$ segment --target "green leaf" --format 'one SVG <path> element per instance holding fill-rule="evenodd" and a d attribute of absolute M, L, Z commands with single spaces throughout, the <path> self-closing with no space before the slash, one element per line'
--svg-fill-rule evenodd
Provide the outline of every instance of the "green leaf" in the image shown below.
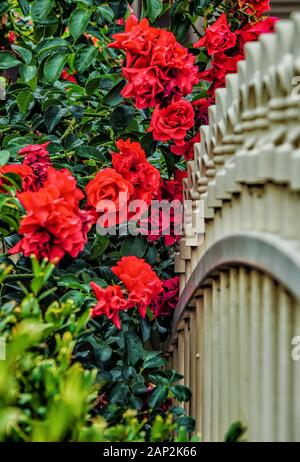
<path fill-rule="evenodd" d="M 226 433 L 224 440 L 226 442 L 238 442 L 247 430 L 247 429 L 242 423 L 238 421 L 239 422 L 234 422 L 230 427 Z"/>
<path fill-rule="evenodd" d="M 173 175 L 175 168 L 175 158 L 174 156 L 169 150 L 162 147 L 161 147 L 166 165 L 168 173 L 169 179 Z"/>
<path fill-rule="evenodd" d="M 0 70 L 9 69 L 16 66 L 20 64 L 20 61 L 13 56 L 10 52 L 6 51 L 1 51 L 0 54 Z"/>
<path fill-rule="evenodd" d="M 30 8 L 29 4 L 27 0 L 18 0 L 18 2 L 24 16 L 28 16 L 30 12 Z"/>
<path fill-rule="evenodd" d="M 95 91 L 99 90 L 100 82 L 101 82 L 101 78 L 90 78 L 86 83 L 85 88 L 86 92 L 89 96 L 95 93 Z"/>
<path fill-rule="evenodd" d="M 142 137 L 141 141 L 141 145 L 145 152 L 147 156 L 147 157 L 153 155 L 156 149 L 157 143 L 153 138 L 152 132 L 148 132 Z"/>
<path fill-rule="evenodd" d="M 162 0 L 146 0 L 147 16 L 152 24 L 156 19 L 160 14 L 161 14 L 163 6 Z"/>
<path fill-rule="evenodd" d="M 118 105 L 113 111 L 110 122 L 112 127 L 114 131 L 118 131 L 128 127 L 130 124 L 133 118 L 135 111 L 136 110 L 132 107 L 124 105 Z"/>
<path fill-rule="evenodd" d="M 96 239 L 91 250 L 91 256 L 90 254 L 91 259 L 99 258 L 105 251 L 109 245 L 110 239 L 109 241 L 109 237 L 105 236 L 99 236 L 99 234 L 96 238 Z"/>
<path fill-rule="evenodd" d="M 65 108 L 61 108 L 60 106 L 51 106 L 46 109 L 44 116 L 44 122 L 47 128 L 49 133 L 51 133 L 55 127 L 60 121 L 63 116 L 68 112 Z"/>
<path fill-rule="evenodd" d="M 0 150 L 0 166 L 2 166 L 8 163 L 10 156 L 10 152 L 6 150 Z"/>
<path fill-rule="evenodd" d="M 102 15 L 108 22 L 112 22 L 114 18 L 115 15 L 113 10 L 108 6 L 104 5 L 102 5 L 98 7 L 98 9 Z"/>
<path fill-rule="evenodd" d="M 69 30 L 74 39 L 76 39 L 85 32 L 86 29 L 90 18 L 92 13 L 90 10 L 81 8 L 77 8 L 71 15 L 69 21 Z"/>
<path fill-rule="evenodd" d="M 62 72 L 67 58 L 67 54 L 63 53 L 56 53 L 55 55 L 48 57 L 45 63 L 44 68 L 44 75 L 47 81 L 51 83 L 52 83 L 59 79 L 60 76 Z"/>
<path fill-rule="evenodd" d="M 186 387 L 182 385 L 178 384 L 171 387 L 171 389 L 170 389 L 176 399 L 181 402 L 183 401 L 186 402 L 190 400 L 191 398 L 191 391 Z"/>
<path fill-rule="evenodd" d="M 32 92 L 28 91 L 22 91 L 17 94 L 17 98 L 16 98 L 18 106 L 21 112 L 26 113 L 30 104 L 33 100 L 33 97 Z"/>
<path fill-rule="evenodd" d="M 133 236 L 128 236 L 123 243 L 121 249 L 121 255 L 124 256 L 135 256 L 139 258 L 141 258 L 145 255 L 148 245 L 147 241 L 146 241 L 145 237 L 139 235 L 135 237 Z"/>
<path fill-rule="evenodd" d="M 7 11 L 8 11 L 10 7 L 8 2 L 7 1 L 3 1 L 1 5 L 0 6 L 0 15 L 2 15 Z"/>
<path fill-rule="evenodd" d="M 31 51 L 27 49 L 16 45 L 12 45 L 12 49 L 20 56 L 25 64 L 29 64 L 31 62 L 32 58 L 32 53 Z"/>
<path fill-rule="evenodd" d="M 97 48 L 93 46 L 89 46 L 79 50 L 79 52 L 76 57 L 76 69 L 81 73 L 85 71 L 92 63 L 93 61 L 97 56 L 99 52 L 98 48 Z"/>
<path fill-rule="evenodd" d="M 126 332 L 125 334 L 124 332 L 125 342 L 125 348 L 127 356 L 127 360 L 128 364 L 134 366 L 140 359 L 143 353 L 143 349 L 141 341 L 137 335 L 132 332 Z"/>
<path fill-rule="evenodd" d="M 164 358 L 162 357 L 160 352 L 156 352 L 152 351 L 154 352 L 146 352 L 144 359 L 143 368 L 144 369 L 159 368 L 165 365 L 166 362 Z"/>
<path fill-rule="evenodd" d="M 168 389 L 162 385 L 159 385 L 152 391 L 148 399 L 148 403 L 150 407 L 150 408 L 154 409 L 158 408 L 164 403 L 168 396 Z"/>
<path fill-rule="evenodd" d="M 35 66 L 29 66 L 22 64 L 20 66 L 20 74 L 22 79 L 24 83 L 27 83 L 31 81 L 37 74 L 37 70 Z"/>
<path fill-rule="evenodd" d="M 38 57 L 40 62 L 48 56 L 55 54 L 53 53 L 64 52 L 68 50 L 69 45 L 67 41 L 61 38 L 53 38 L 49 39 L 46 39 L 40 42 L 35 51 Z"/>
<path fill-rule="evenodd" d="M 123 97 L 121 96 L 121 92 L 126 83 L 125 80 L 123 80 L 119 82 L 113 87 L 111 89 L 104 98 L 103 100 L 104 104 L 106 104 L 110 106 L 115 106 L 119 104 L 123 101 Z"/>
<path fill-rule="evenodd" d="M 31 7 L 31 11 L 32 19 L 36 22 L 40 22 L 48 16 L 52 9 L 55 3 L 55 0 L 35 0 L 32 5 Z"/>

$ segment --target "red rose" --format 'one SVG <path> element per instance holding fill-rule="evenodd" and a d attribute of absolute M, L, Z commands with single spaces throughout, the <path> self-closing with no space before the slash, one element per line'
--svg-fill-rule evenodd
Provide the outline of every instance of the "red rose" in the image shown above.
<path fill-rule="evenodd" d="M 270 10 L 270 0 L 238 0 L 239 7 L 249 14 L 253 14 L 254 13 L 257 17 L 261 17 L 264 13 Z"/>
<path fill-rule="evenodd" d="M 171 144 L 170 149 L 173 154 L 181 156 L 184 155 L 184 157 L 186 161 L 193 160 L 194 158 L 194 144 L 200 142 L 200 134 L 199 132 L 190 140 L 185 142 L 184 145 L 180 146 L 176 145 L 172 145 Z"/>
<path fill-rule="evenodd" d="M 64 69 L 61 74 L 61 77 L 62 79 L 76 84 L 77 82 L 77 80 L 75 76 L 74 77 L 75 72 L 74 74 L 70 74 L 66 69 Z"/>
<path fill-rule="evenodd" d="M 22 239 L 15 247 L 10 250 L 11 254 L 22 252 L 26 257 L 34 254 L 38 259 L 47 258 L 51 261 L 58 261 L 66 254 L 76 257 L 82 251 L 87 240 L 87 233 L 91 227 L 92 217 L 88 212 L 79 210 L 79 201 L 83 196 L 82 192 L 76 187 L 76 183 L 70 172 L 66 169 L 59 171 L 50 168 L 48 172 L 48 178 L 43 187 L 36 192 L 25 192 L 18 195 L 19 200 L 27 212 L 26 216 L 22 219 L 19 233 L 25 236 Z"/>
<path fill-rule="evenodd" d="M 187 130 L 188 130 L 194 126 L 194 110 L 192 105 L 188 101 L 181 99 L 180 101 L 174 102 L 165 108 L 161 109 L 157 106 L 153 112 L 150 126 L 150 130 L 153 131 L 153 139 L 163 141 L 174 140 L 175 144 L 179 145 L 183 145 Z"/>
<path fill-rule="evenodd" d="M 152 303 L 151 308 L 155 317 L 162 316 L 169 316 L 173 315 L 175 309 L 178 302 L 179 296 L 179 277 L 177 276 L 173 278 L 163 281 L 163 292 L 156 297 L 154 299 Z"/>
<path fill-rule="evenodd" d="M 120 220 L 119 212 L 127 209 L 127 205 L 134 192 L 134 188 L 132 184 L 124 178 L 112 168 L 107 168 L 97 173 L 96 177 L 90 181 L 86 187 L 87 199 L 88 199 L 87 204 L 97 211 L 98 204 L 99 206 L 105 205 L 108 214 L 112 214 L 114 217 L 116 212 L 118 216 L 115 217 L 118 224 Z M 107 222 L 102 225 L 107 227 Z M 105 210 L 99 210 L 100 213 Z M 107 200 L 107 203 L 102 202 Z"/>
<path fill-rule="evenodd" d="M 35 176 L 33 171 L 30 166 L 22 164 L 11 164 L 0 167 L 0 192 L 5 194 L 6 190 L 3 186 L 10 186 L 11 184 L 9 180 L 3 176 L 10 173 L 15 174 L 20 176 L 22 180 L 22 191 L 27 191 L 31 190 L 35 180 Z"/>
<path fill-rule="evenodd" d="M 257 41 L 260 35 L 264 33 L 270 33 L 274 32 L 274 27 L 279 18 L 273 17 L 269 17 L 264 20 L 259 22 L 252 26 L 248 24 L 241 29 L 236 31 L 236 33 L 239 39 L 239 44 L 241 52 L 242 52 L 245 43 L 253 41 Z"/>
<path fill-rule="evenodd" d="M 157 102 L 157 100 L 162 99 L 165 92 L 165 89 L 169 82 L 168 76 L 157 66 L 152 67 L 138 68 L 123 68 L 122 70 L 124 75 L 128 82 L 122 91 L 122 96 L 125 98 L 135 98 L 135 105 L 138 109 L 142 109 L 155 106 Z"/>
<path fill-rule="evenodd" d="M 145 153 L 139 142 L 131 142 L 129 138 L 127 141 L 121 140 L 117 141 L 116 144 L 121 153 L 113 153 L 112 160 L 113 168 L 126 180 L 134 186 L 134 193 L 131 200 L 139 199 L 143 200 L 149 205 L 152 199 L 158 192 L 160 181 L 160 172 L 147 161 Z"/>
<path fill-rule="evenodd" d="M 43 185 L 47 179 L 47 173 L 48 169 L 51 165 L 51 161 L 47 149 L 49 142 L 45 143 L 40 145 L 29 145 L 20 150 L 18 154 L 24 156 L 23 164 L 31 167 L 34 173 L 35 177 L 31 190 L 36 191 Z"/>
<path fill-rule="evenodd" d="M 223 88 L 225 85 L 225 78 L 228 73 L 235 73 L 237 70 L 237 64 L 240 60 L 245 59 L 243 55 L 239 54 L 235 56 L 231 57 L 228 56 L 223 53 L 217 53 L 213 58 L 211 63 L 210 68 L 200 74 L 201 79 L 208 81 L 213 83 L 212 84 L 207 92 L 213 96 L 215 91 L 217 88 Z"/>
<path fill-rule="evenodd" d="M 129 306 L 137 306 L 142 317 L 145 317 L 147 308 L 153 298 L 159 294 L 162 290 L 162 283 L 152 269 L 150 265 L 143 260 L 133 256 L 123 257 L 116 266 L 112 268 L 113 273 L 123 282 L 129 293 L 128 302 Z"/>
<path fill-rule="evenodd" d="M 148 20 L 144 19 L 139 23 L 135 17 L 131 16 L 126 23 L 125 32 L 113 35 L 115 42 L 109 45 L 111 47 L 124 50 L 126 53 L 126 65 L 123 69 L 124 75 L 129 82 L 122 91 L 122 95 L 127 98 L 134 98 L 136 107 L 141 108 L 151 107 L 166 100 L 170 101 L 174 98 L 178 99 L 182 96 L 191 92 L 193 85 L 198 82 L 198 69 L 195 65 L 195 57 L 184 47 L 177 42 L 175 37 L 171 32 L 161 29 L 154 28 L 150 26 Z"/>
<path fill-rule="evenodd" d="M 94 292 L 98 302 L 91 312 L 91 317 L 96 317 L 102 315 L 104 315 L 113 322 L 118 329 L 120 329 L 121 325 L 119 316 L 119 312 L 127 308 L 127 302 L 119 285 L 110 286 L 103 288 L 99 286 L 96 283 L 92 282 L 90 284 Z"/>
<path fill-rule="evenodd" d="M 206 47 L 209 55 L 213 55 L 217 53 L 226 51 L 230 48 L 233 48 L 236 44 L 237 39 L 235 34 L 230 30 L 228 26 L 226 14 L 224 12 L 213 25 L 207 28 L 205 32 L 205 36 L 201 38 L 198 42 L 194 44 L 194 48 Z"/>

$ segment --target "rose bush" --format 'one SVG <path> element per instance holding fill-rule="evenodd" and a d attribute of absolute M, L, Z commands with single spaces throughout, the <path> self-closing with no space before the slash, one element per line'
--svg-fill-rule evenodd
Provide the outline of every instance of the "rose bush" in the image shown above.
<path fill-rule="evenodd" d="M 63 440 L 97 438 L 92 432 L 94 418 L 104 417 L 109 426 L 124 421 L 124 413 L 132 409 L 144 438 L 149 438 L 159 415 L 163 422 L 172 421 L 173 429 L 193 430 L 193 419 L 186 417 L 182 408 L 172 402 L 190 400 L 190 391 L 176 382 L 182 377 L 175 371 L 165 369 L 163 354 L 156 350 L 158 337 L 161 349 L 170 331 L 173 313 L 178 299 L 179 281 L 173 270 L 174 249 L 180 236 L 174 232 L 182 218 L 176 209 L 171 212 L 169 224 L 164 211 L 154 212 L 151 200 L 182 201 L 186 162 L 193 158 L 193 142 L 200 142 L 199 127 L 208 123 L 208 106 L 214 103 L 214 91 L 225 84 L 226 73 L 236 71 L 238 61 L 243 59 L 243 45 L 263 33 L 272 31 L 277 19 L 264 17 L 270 2 L 206 0 L 202 2 L 179 0 L 168 2 L 144 0 L 143 18 L 135 18 L 130 8 L 132 1 L 72 0 L 31 1 L 5 0 L 0 4 L 0 71 L 6 84 L 6 98 L 0 100 L 0 229 L 2 248 L 0 262 L 7 273 L 2 280 L 0 313 L 4 320 L 0 327 L 13 346 L 13 326 L 20 323 L 25 329 L 39 321 L 38 329 L 52 329 L 52 334 L 38 337 L 33 353 L 41 352 L 35 361 L 58 361 L 60 347 L 66 347 L 69 355 L 65 372 L 58 369 L 62 382 L 56 386 L 71 388 L 65 374 L 74 360 L 77 389 L 93 369 L 97 372 L 86 382 L 78 410 L 79 428 L 70 429 L 70 420 L 57 436 L 52 428 L 53 421 L 47 411 L 34 406 L 36 392 L 43 403 L 48 396 L 47 374 L 41 365 L 38 388 L 29 378 L 25 389 L 11 399 L 8 388 L 0 389 L 6 403 L 5 422 L 18 422 L 21 426 L 18 435 L 3 431 L 1 439 L 26 440 L 47 439 L 47 425 L 51 427 L 48 437 Z M 149 233 L 130 234 L 126 228 L 135 218 L 141 229 L 150 226 Z M 130 209 L 131 200 L 144 200 L 143 214 Z M 57 325 L 62 336 L 74 335 L 74 341 L 66 342 L 55 335 Z M 68 417 L 68 397 L 61 394 L 62 410 Z M 9 402 L 21 410 L 21 418 L 9 411 Z M 159 22 L 168 12 L 169 26 L 161 29 Z M 116 232 L 112 236 L 109 220 L 116 215 Z M 204 36 L 198 29 L 198 16 L 204 17 Z M 18 355 L 15 365 L 23 371 L 22 357 Z"/>

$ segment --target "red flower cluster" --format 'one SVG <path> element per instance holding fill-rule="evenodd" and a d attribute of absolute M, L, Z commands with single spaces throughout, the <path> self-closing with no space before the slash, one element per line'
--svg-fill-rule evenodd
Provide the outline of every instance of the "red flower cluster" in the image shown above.
<path fill-rule="evenodd" d="M 144 19 L 139 23 L 136 17 L 132 15 L 128 18 L 125 28 L 125 32 L 113 35 L 115 41 L 108 46 L 126 51 L 126 67 L 123 68 L 123 73 L 126 78 L 128 83 L 123 90 L 122 95 L 127 98 L 133 98 L 135 102 L 136 107 L 141 109 L 154 106 L 163 102 L 170 101 L 181 98 L 181 96 L 189 94 L 192 90 L 193 85 L 198 82 L 198 70 L 195 64 L 195 57 L 188 52 L 188 50 L 177 42 L 175 37 L 171 32 L 161 29 L 151 27 L 147 19 Z"/>
<path fill-rule="evenodd" d="M 180 145 L 184 145 L 184 139 L 188 130 L 194 126 L 194 110 L 192 104 L 182 98 L 181 100 L 172 103 L 165 108 L 156 107 L 152 115 L 150 129 L 153 133 L 153 139 L 163 141 L 174 140 L 175 144 Z"/>
<path fill-rule="evenodd" d="M 165 280 L 163 283 L 163 291 L 156 297 L 154 299 L 152 303 L 151 308 L 155 317 L 162 316 L 172 316 L 175 309 L 178 301 L 179 295 L 179 278 L 178 276 L 171 279 Z"/>
<path fill-rule="evenodd" d="M 128 294 L 127 300 L 120 286 L 114 285 L 103 289 L 93 282 L 90 283 L 98 301 L 97 305 L 92 309 L 91 316 L 96 317 L 102 315 L 107 316 L 115 325 L 119 330 L 121 327 L 119 313 L 122 311 L 127 310 L 136 306 L 144 319 L 147 308 L 155 297 L 157 297 L 162 290 L 162 283 L 151 268 L 145 261 L 134 256 L 123 257 L 112 270 L 119 278 L 122 282 L 127 290 Z"/>
<path fill-rule="evenodd" d="M 59 261 L 66 253 L 75 258 L 82 251 L 87 240 L 87 233 L 91 226 L 92 217 L 88 212 L 79 209 L 79 202 L 84 196 L 82 192 L 77 188 L 75 179 L 67 169 L 57 171 L 52 168 L 48 168 L 48 178 L 42 187 L 36 192 L 26 192 L 18 194 L 18 198 L 25 209 L 27 214 L 21 222 L 19 233 L 25 235 L 18 244 L 10 250 L 10 254 L 22 253 L 26 256 L 35 255 L 37 259 L 47 258 L 51 261 Z"/>
<path fill-rule="evenodd" d="M 254 26 L 247 25 L 233 33 L 230 29 L 227 22 L 225 14 L 222 14 L 218 20 L 211 26 L 206 29 L 205 36 L 198 42 L 194 44 L 194 47 L 200 47 L 205 46 L 207 50 L 208 54 L 212 55 L 211 66 L 200 74 L 200 78 L 213 83 L 209 89 L 209 94 L 214 94 L 215 90 L 225 86 L 225 78 L 228 73 L 233 73 L 237 71 L 237 62 L 244 58 L 243 48 L 245 43 L 257 39 L 261 33 L 268 32 L 273 32 L 275 23 L 278 18 L 268 18 L 255 24 Z M 254 8 L 258 8 L 258 2 L 245 2 L 244 5 L 250 5 Z M 265 3 L 264 9 L 268 2 L 259 2 L 259 3 Z"/>
<path fill-rule="evenodd" d="M 48 169 L 51 165 L 51 162 L 49 154 L 46 148 L 49 146 L 49 142 L 39 145 L 29 145 L 20 150 L 18 154 L 24 157 L 23 165 L 29 166 L 32 170 L 34 174 L 34 179 L 33 183 L 29 189 L 33 191 L 37 191 L 44 183 L 47 179 L 47 175 Z"/>
<path fill-rule="evenodd" d="M 150 265 L 143 260 L 133 256 L 123 257 L 116 266 L 112 268 L 113 273 L 121 280 L 128 291 L 128 307 L 137 306 L 140 314 L 144 318 L 146 314 L 146 311 L 153 298 L 157 296 L 162 290 L 162 283 L 152 269 Z"/>
<path fill-rule="evenodd" d="M 270 0 L 238 0 L 238 3 L 239 7 L 249 14 L 254 14 L 255 16 L 260 17 L 266 12 L 270 10 Z"/>
<path fill-rule="evenodd" d="M 117 141 L 116 145 L 120 152 L 118 153 L 113 153 L 112 158 L 112 163 L 114 168 L 123 178 L 131 183 L 134 187 L 134 192 L 131 199 L 133 200 L 137 199 L 145 201 L 150 206 L 151 199 L 157 195 L 160 183 L 160 172 L 147 161 L 146 155 L 139 142 L 131 142 L 129 138 L 126 141 L 122 140 Z"/>
<path fill-rule="evenodd" d="M 148 162 L 144 151 L 138 142 L 131 142 L 129 139 L 125 141 L 120 139 L 116 144 L 120 152 L 116 152 L 112 154 L 112 163 L 114 168 L 108 168 L 98 173 L 94 179 L 90 181 L 86 187 L 86 191 L 88 200 L 88 206 L 99 213 L 95 215 L 102 217 L 102 213 L 105 212 L 105 218 L 99 223 L 104 227 L 109 226 L 108 222 L 110 218 L 115 219 L 115 224 L 123 223 L 128 218 L 127 209 L 129 201 L 138 200 L 142 200 L 148 205 L 150 205 L 151 199 L 157 195 L 159 189 L 160 179 L 160 172 Z"/>

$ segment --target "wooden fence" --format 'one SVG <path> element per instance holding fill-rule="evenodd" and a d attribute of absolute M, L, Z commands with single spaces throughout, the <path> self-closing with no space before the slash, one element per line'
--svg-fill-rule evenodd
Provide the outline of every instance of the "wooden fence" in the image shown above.
<path fill-rule="evenodd" d="M 217 90 L 216 105 L 209 108 L 209 125 L 201 127 L 201 143 L 195 146 L 195 159 L 187 164 L 189 175 L 185 182 L 185 198 L 192 201 L 193 209 L 176 257 L 176 268 L 181 280 L 180 299 L 175 314 L 173 334 L 167 352 L 169 364 L 184 375 L 184 383 L 192 389 L 193 397 L 186 410 L 197 421 L 197 431 L 201 433 L 204 441 L 222 441 L 226 431 L 232 423 L 239 420 L 249 428 L 245 438 L 249 441 L 300 441 L 300 362 L 292 358 L 293 344 L 300 335 L 300 50 L 300 14 L 296 14 L 289 20 L 282 20 L 277 25 L 275 34 L 264 34 L 258 42 L 247 44 L 245 50 L 246 59 L 239 63 L 237 74 L 227 75 L 226 88 Z M 200 214 L 204 215 L 205 229 L 204 237 L 193 230 L 192 222 Z"/>

